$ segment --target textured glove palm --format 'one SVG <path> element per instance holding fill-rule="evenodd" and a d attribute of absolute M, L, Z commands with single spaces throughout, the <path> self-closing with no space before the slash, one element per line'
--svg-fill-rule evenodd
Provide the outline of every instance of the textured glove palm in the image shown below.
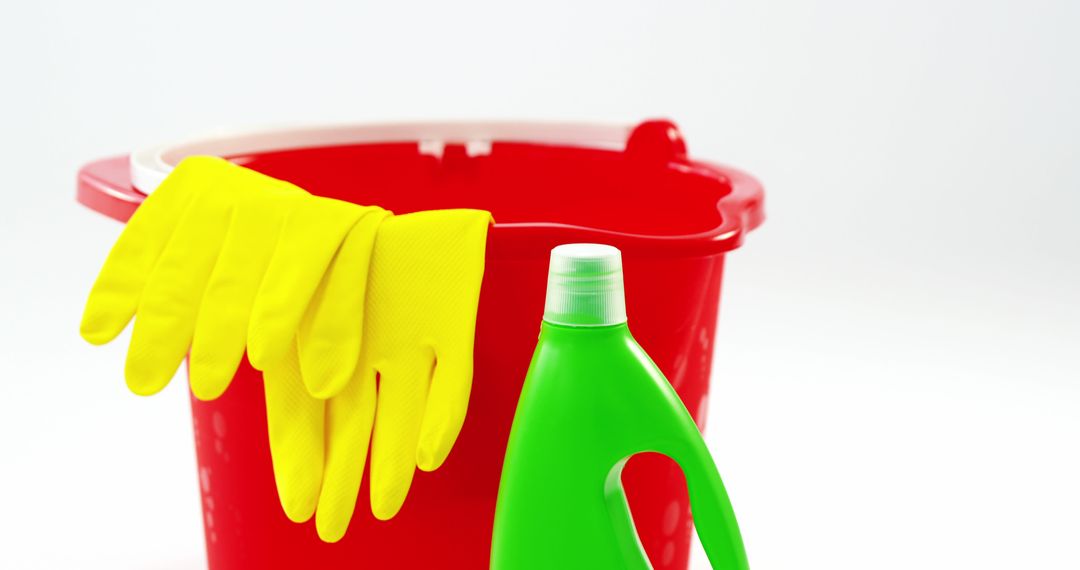
<path fill-rule="evenodd" d="M 360 362 L 353 378 L 340 393 L 328 400 L 326 471 L 317 512 L 317 529 L 323 540 L 335 541 L 344 534 L 356 503 L 369 437 L 371 441 L 371 508 L 376 517 L 385 521 L 396 514 L 406 498 L 416 466 L 429 472 L 438 468 L 451 450 L 465 418 L 471 386 L 476 312 L 483 273 L 487 230 L 492 219 L 488 212 L 473 210 L 439 210 L 393 217 L 380 227 L 372 257 L 365 314 L 365 333 Z M 315 393 L 326 388 L 313 386 Z"/>

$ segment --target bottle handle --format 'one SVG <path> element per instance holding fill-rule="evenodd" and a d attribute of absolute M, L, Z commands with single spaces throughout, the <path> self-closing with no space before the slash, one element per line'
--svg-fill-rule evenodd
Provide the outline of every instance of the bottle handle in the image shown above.
<path fill-rule="evenodd" d="M 731 503 L 715 463 L 696 425 L 683 406 L 682 409 L 669 408 L 676 428 L 668 448 L 658 450 L 677 462 L 683 471 L 689 489 L 691 512 L 699 538 L 713 568 L 728 570 L 749 570 L 748 561 L 741 535 Z"/>

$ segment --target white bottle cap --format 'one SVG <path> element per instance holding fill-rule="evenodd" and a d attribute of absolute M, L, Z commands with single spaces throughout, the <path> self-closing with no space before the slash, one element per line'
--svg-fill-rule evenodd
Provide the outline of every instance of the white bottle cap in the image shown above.
<path fill-rule="evenodd" d="M 617 248 L 609 245 L 585 243 L 559 245 L 551 251 L 545 308 L 544 320 L 550 323 L 574 326 L 603 326 L 623 323 L 627 320 L 625 308 L 621 254 Z"/>

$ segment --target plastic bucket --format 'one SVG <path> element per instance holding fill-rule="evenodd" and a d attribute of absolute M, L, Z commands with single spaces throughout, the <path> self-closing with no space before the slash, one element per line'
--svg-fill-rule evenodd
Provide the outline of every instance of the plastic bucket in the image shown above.
<path fill-rule="evenodd" d="M 399 125 L 282 131 L 226 136 L 131 155 L 87 164 L 79 174 L 78 200 L 98 211 L 124 221 L 171 165 L 187 154 L 218 154 L 321 195 L 389 208 L 397 213 L 448 207 L 471 207 L 491 210 L 497 222 L 491 231 L 477 324 L 474 385 L 464 428 L 445 465 L 434 473 L 418 473 L 400 515 L 385 523 L 370 515 L 366 483 L 350 529 L 338 544 L 319 541 L 312 522 L 300 526 L 287 520 L 278 503 L 269 454 L 261 378 L 245 361 L 230 388 L 215 402 L 191 400 L 210 570 L 261 568 L 485 568 L 488 564 L 493 516 L 505 444 L 542 315 L 548 251 L 556 244 L 577 241 L 609 243 L 623 250 L 629 321 L 635 336 L 671 382 L 701 427 L 704 423 L 724 255 L 762 220 L 762 189 L 756 180 L 736 170 L 690 160 L 676 127 L 664 120 L 627 128 L 550 125 L 470 124 Z M 623 477 L 639 536 L 656 569 L 686 568 L 692 527 L 684 479 L 676 464 L 666 458 L 647 454 L 631 459 Z"/>

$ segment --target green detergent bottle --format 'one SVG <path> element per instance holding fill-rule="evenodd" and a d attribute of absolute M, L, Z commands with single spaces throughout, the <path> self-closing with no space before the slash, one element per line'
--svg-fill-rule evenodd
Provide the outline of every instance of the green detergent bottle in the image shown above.
<path fill-rule="evenodd" d="M 494 525 L 491 568 L 498 570 L 549 569 L 643 569 L 651 567 L 637 537 L 621 482 L 622 469 L 630 457 L 641 452 L 660 452 L 677 461 L 686 475 L 696 529 L 713 568 L 746 569 L 748 565 L 739 529 L 720 476 L 698 429 L 675 391 L 630 333 L 626 322 L 620 250 L 597 244 L 570 244 L 556 247 L 551 254 L 545 312 L 538 343 L 525 380 L 509 440 L 499 492 Z"/>

